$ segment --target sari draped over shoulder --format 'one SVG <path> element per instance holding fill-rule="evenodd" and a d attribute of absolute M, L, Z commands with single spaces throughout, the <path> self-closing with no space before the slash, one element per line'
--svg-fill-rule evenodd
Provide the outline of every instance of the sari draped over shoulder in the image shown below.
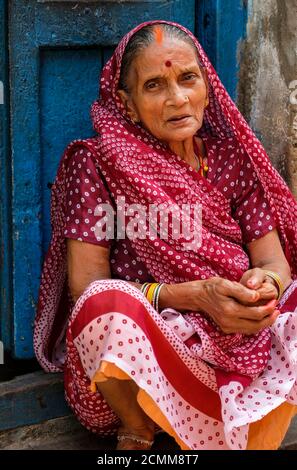
<path fill-rule="evenodd" d="M 228 95 L 196 38 L 182 26 L 176 25 L 189 35 L 196 46 L 201 64 L 207 70 L 209 82 L 209 103 L 199 135 L 206 145 L 211 164 L 208 178 L 203 177 L 141 126 L 130 121 L 117 93 L 122 56 L 131 35 L 148 23 L 139 26 L 124 37 L 103 70 L 100 83 L 100 99 L 92 105 L 92 119 L 98 137 L 72 142 L 64 152 L 52 190 L 51 220 L 52 224 L 52 239 L 44 265 L 34 332 L 34 344 L 37 358 L 45 370 L 54 372 L 64 370 L 67 400 L 82 423 L 89 429 L 101 435 L 114 434 L 119 421 L 96 388 L 96 383 L 111 377 L 134 380 L 139 387 L 138 401 L 147 414 L 185 449 L 236 449 L 257 448 L 257 437 L 254 423 L 266 422 L 268 429 L 271 415 L 277 420 L 277 410 L 287 408 L 290 419 L 297 403 L 296 370 L 297 346 L 296 321 L 297 289 L 297 204 L 285 182 L 271 164 L 263 148 Z M 281 315 L 273 326 L 254 335 L 224 334 L 204 312 L 188 312 L 183 315 L 170 307 L 158 313 L 140 291 L 123 279 L 108 279 L 91 283 L 73 306 L 67 286 L 66 247 L 70 177 L 69 168 L 81 154 L 82 160 L 75 164 L 91 168 L 89 177 L 101 182 L 107 191 L 115 214 L 127 206 L 136 205 L 144 210 L 139 220 L 144 225 L 152 205 L 174 210 L 169 226 L 174 227 L 174 215 L 182 217 L 195 239 L 190 242 L 171 231 L 166 239 L 160 236 L 160 226 L 153 237 L 131 237 L 130 242 L 133 251 L 155 282 L 178 283 L 220 276 L 237 282 L 251 265 L 244 245 L 253 239 L 244 216 L 247 202 L 261 199 L 263 210 L 259 217 L 259 227 L 252 232 L 258 237 L 277 227 L 284 252 L 291 267 L 293 280 L 280 302 Z M 282 418 L 280 437 L 276 440 L 272 430 L 259 445 L 265 448 L 277 448 L 290 421 Z M 84 181 L 91 187 L 80 197 L 89 211 L 88 200 L 96 190 L 87 177 Z M 228 183 L 220 185 L 218 176 L 223 174 Z M 69 236 L 79 239 L 75 229 L 69 229 Z M 89 229 L 82 241 L 91 241 Z M 92 232 L 102 227 L 99 218 Z M 195 207 L 201 211 L 201 218 L 196 217 Z M 83 210 L 78 202 L 73 212 Z M 249 171 L 251 176 L 249 186 L 247 175 Z M 124 230 L 129 224 L 124 220 Z"/>

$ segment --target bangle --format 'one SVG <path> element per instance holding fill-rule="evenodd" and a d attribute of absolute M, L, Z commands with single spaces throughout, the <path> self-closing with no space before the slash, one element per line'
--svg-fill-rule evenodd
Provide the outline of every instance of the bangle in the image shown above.
<path fill-rule="evenodd" d="M 152 300 L 152 304 L 155 310 L 156 309 L 157 311 L 157 303 L 159 295 L 159 291 L 160 291 L 161 284 L 158 284 L 155 288 L 153 294 Z"/>
<path fill-rule="evenodd" d="M 162 283 L 158 285 L 159 286 L 155 289 L 154 296 L 154 306 L 155 310 L 159 313 L 159 298 L 162 287 L 166 284 L 164 283 Z"/>
<path fill-rule="evenodd" d="M 146 291 L 147 293 L 148 288 L 150 285 L 150 283 L 146 282 L 143 284 L 142 283 L 141 289 L 140 289 L 142 293 L 146 296 Z"/>
<path fill-rule="evenodd" d="M 153 301 L 155 290 L 158 287 L 159 283 L 151 283 L 146 293 L 146 296 L 149 302 L 153 305 Z"/>
<path fill-rule="evenodd" d="M 165 283 L 151 283 L 145 282 L 141 287 L 141 291 L 156 311 L 159 312 L 159 300 L 160 292 L 164 284 Z"/>
<path fill-rule="evenodd" d="M 275 272 L 274 271 L 264 270 L 264 271 L 266 275 L 274 280 L 276 285 L 277 285 L 278 291 L 278 295 L 277 300 L 280 300 L 284 292 L 284 286 L 279 275 Z"/>

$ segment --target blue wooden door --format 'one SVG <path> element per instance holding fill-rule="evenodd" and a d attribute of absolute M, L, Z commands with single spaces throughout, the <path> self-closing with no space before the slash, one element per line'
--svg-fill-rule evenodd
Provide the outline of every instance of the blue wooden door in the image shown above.
<path fill-rule="evenodd" d="M 1 217 L 3 226 L 1 234 L 5 253 L 2 269 L 2 280 L 5 287 L 5 297 L 2 290 L 1 337 L 16 358 L 33 358 L 32 331 L 42 264 L 50 237 L 49 203 L 51 194 L 47 184 L 53 181 L 61 155 L 66 145 L 75 138 L 84 138 L 93 135 L 89 115 L 90 106 L 98 94 L 98 77 L 102 67 L 123 35 L 139 23 L 151 19 L 165 19 L 179 22 L 197 34 L 226 83 L 231 94 L 234 95 L 236 86 L 236 50 L 238 37 L 242 36 L 244 15 L 241 0 L 162 0 L 97 1 L 91 0 L 10 0 L 7 13 L 1 0 L 0 7 L 8 17 L 11 128 L 10 145 L 2 143 L 6 171 L 0 169 L 5 192 L 1 201 L 5 210 Z M 233 22 L 239 26 L 229 31 L 229 44 L 223 33 L 227 32 L 224 17 L 226 5 L 229 9 L 228 14 L 237 13 L 238 22 L 233 14 Z M 1 47 L 5 54 L 5 37 Z M 7 236 L 10 225 L 11 237 Z M 6 122 L 4 114 L 1 121 Z"/>

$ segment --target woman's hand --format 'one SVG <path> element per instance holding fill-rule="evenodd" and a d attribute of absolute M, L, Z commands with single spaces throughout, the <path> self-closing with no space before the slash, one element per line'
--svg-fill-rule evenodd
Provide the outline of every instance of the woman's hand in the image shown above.
<path fill-rule="evenodd" d="M 265 270 L 258 268 L 254 268 L 246 271 L 241 278 L 240 283 L 248 288 L 256 291 L 259 295 L 259 299 L 256 303 L 252 304 L 253 305 L 266 305 L 268 301 L 273 299 L 277 299 L 278 295 L 278 290 L 272 278 L 266 275 Z M 251 305 L 251 303 L 246 303 L 246 305 Z"/>
<path fill-rule="evenodd" d="M 225 334 L 238 333 L 251 335 L 273 324 L 280 312 L 274 309 L 278 301 L 274 299 L 262 307 L 255 304 L 260 298 L 260 292 L 247 288 L 243 284 L 231 281 L 218 277 L 214 277 L 203 281 L 193 281 L 179 284 L 167 285 L 161 290 L 162 299 L 162 303 L 161 307 L 170 306 L 178 310 L 191 311 L 203 311 L 207 313 Z"/>

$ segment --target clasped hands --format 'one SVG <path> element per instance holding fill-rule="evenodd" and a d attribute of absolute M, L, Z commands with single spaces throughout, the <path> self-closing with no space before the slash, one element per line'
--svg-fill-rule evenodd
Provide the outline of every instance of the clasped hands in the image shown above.
<path fill-rule="evenodd" d="M 278 303 L 278 290 L 273 280 L 266 276 L 264 269 L 254 268 L 245 272 L 239 283 L 218 277 L 211 278 L 205 281 L 200 305 L 211 317 L 224 333 L 228 334 L 235 333 L 240 333 L 248 335 L 255 334 L 262 329 L 271 326 L 275 321 L 280 313 L 276 307 Z"/>

